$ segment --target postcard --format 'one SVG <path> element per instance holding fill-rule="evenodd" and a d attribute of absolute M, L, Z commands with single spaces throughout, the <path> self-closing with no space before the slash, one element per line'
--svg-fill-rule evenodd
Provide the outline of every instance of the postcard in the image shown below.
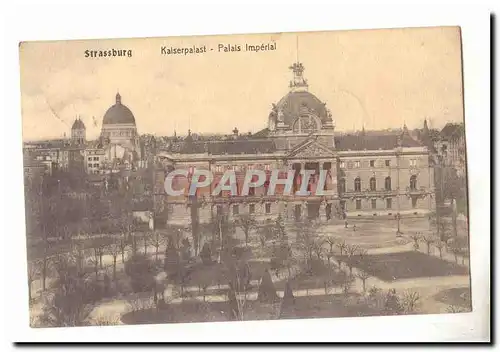
<path fill-rule="evenodd" d="M 185 37 L 22 42 L 20 48 L 24 173 L 30 324 L 33 328 L 352 317 L 471 312 L 467 170 L 462 74 L 461 36 L 460 27 L 418 28 Z"/>

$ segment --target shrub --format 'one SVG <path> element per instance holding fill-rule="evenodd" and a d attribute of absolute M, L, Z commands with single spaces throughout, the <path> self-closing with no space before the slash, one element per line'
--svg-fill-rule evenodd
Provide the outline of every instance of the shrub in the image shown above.
<path fill-rule="evenodd" d="M 132 290 L 135 292 L 143 292 L 152 290 L 154 287 L 154 282 L 155 268 L 154 264 L 146 255 L 142 254 L 136 253 L 127 260 L 125 264 L 125 270 L 126 274 L 130 277 Z"/>

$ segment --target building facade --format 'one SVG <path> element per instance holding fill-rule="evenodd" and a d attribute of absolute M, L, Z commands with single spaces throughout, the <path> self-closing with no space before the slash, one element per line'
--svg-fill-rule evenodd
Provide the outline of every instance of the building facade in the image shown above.
<path fill-rule="evenodd" d="M 330 111 L 323 102 L 309 92 L 308 82 L 303 78 L 304 66 L 298 62 L 289 67 L 294 72 L 288 93 L 273 106 L 267 120 L 267 128 L 252 135 L 239 135 L 236 127 L 231 136 L 217 140 L 196 140 L 189 134 L 184 140 L 172 143 L 164 150 L 157 152 L 155 167 L 154 213 L 158 223 L 188 224 L 195 206 L 201 222 L 209 221 L 217 214 L 227 214 L 231 219 L 247 212 L 259 220 L 272 219 L 280 214 L 287 220 L 317 219 L 325 222 L 337 218 L 368 216 L 423 215 L 429 213 L 434 207 L 433 169 L 429 163 L 429 150 L 410 136 L 406 127 L 399 134 L 372 134 L 364 131 L 353 134 L 338 134 Z M 287 196 L 278 191 L 273 195 L 268 194 L 269 181 L 246 196 L 232 196 L 225 192 L 213 196 L 212 191 L 226 169 L 235 171 L 238 190 L 242 187 L 245 173 L 250 169 L 262 169 L 270 177 L 272 169 L 293 170 L 294 178 L 293 192 Z M 166 196 L 164 189 L 164 179 L 170 171 L 181 168 L 190 170 L 190 175 L 198 168 L 212 171 L 214 179 L 210 187 L 198 191 L 195 197 L 181 196 Z M 301 184 L 301 170 L 314 170 L 307 188 L 313 194 L 308 196 L 295 195 Z M 327 173 L 325 188 L 330 194 L 326 196 L 313 195 L 318 184 L 320 168 Z M 189 189 L 189 178 L 180 179 L 175 187 Z"/>

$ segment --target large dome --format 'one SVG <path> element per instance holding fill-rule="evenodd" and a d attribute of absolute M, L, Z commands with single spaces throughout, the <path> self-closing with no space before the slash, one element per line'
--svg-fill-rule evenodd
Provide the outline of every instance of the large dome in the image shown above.
<path fill-rule="evenodd" d="M 297 118 L 305 113 L 310 113 L 318 117 L 321 121 L 323 123 L 327 122 L 329 118 L 329 113 L 324 103 L 319 100 L 316 96 L 306 91 L 292 91 L 286 95 L 277 103 L 276 107 L 278 111 L 282 110 L 284 124 L 290 127 Z"/>
<path fill-rule="evenodd" d="M 119 93 L 117 93 L 116 98 L 116 103 L 107 110 L 104 116 L 103 121 L 103 125 L 120 124 L 135 124 L 135 118 L 133 114 L 129 108 L 121 103 L 121 97 Z"/>

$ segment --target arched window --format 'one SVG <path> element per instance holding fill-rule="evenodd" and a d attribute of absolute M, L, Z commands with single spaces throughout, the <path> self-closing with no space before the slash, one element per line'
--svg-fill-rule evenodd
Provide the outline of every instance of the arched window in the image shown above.
<path fill-rule="evenodd" d="M 370 189 L 371 191 L 375 191 L 376 189 L 376 181 L 375 177 L 371 177 L 373 178 L 370 178 Z"/>
<path fill-rule="evenodd" d="M 417 177 L 416 175 L 412 175 L 410 178 L 410 189 L 412 190 L 416 190 L 417 188 Z"/>
<path fill-rule="evenodd" d="M 358 177 L 357 177 L 354 182 L 354 187 L 356 192 L 361 192 L 361 179 Z"/>
<path fill-rule="evenodd" d="M 339 181 L 339 193 L 345 193 L 346 191 L 346 185 L 344 177 L 343 179 L 342 177 Z"/>
<path fill-rule="evenodd" d="M 391 177 L 386 177 L 385 180 L 385 190 L 391 190 Z"/>

